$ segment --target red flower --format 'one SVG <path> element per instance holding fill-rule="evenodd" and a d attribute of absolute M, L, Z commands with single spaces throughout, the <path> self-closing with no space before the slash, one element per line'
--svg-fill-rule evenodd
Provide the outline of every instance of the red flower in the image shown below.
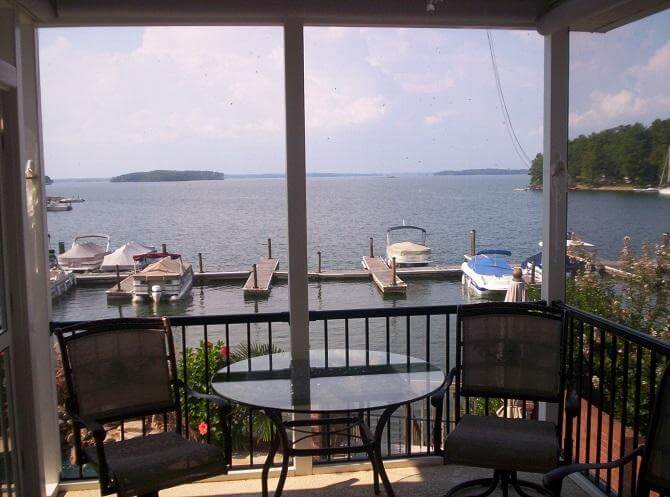
<path fill-rule="evenodd" d="M 220 357 L 225 359 L 228 357 L 229 353 L 229 347 L 225 345 L 224 345 L 222 346 L 221 346 L 219 351 Z"/>
<path fill-rule="evenodd" d="M 201 436 L 202 435 L 203 436 L 207 434 L 208 430 L 208 424 L 204 421 L 198 425 L 198 430 Z"/>
<path fill-rule="evenodd" d="M 209 341 L 206 342 L 207 347 L 212 347 L 213 345 L 213 343 Z"/>

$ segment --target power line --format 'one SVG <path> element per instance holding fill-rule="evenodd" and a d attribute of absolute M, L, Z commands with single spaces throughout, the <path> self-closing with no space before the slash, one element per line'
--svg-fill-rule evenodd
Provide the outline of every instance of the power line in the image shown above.
<path fill-rule="evenodd" d="M 503 90 L 495 55 L 493 40 L 489 30 L 486 31 L 488 41 L 494 78 L 501 107 L 501 110 L 505 126 L 514 150 L 516 154 L 526 167 L 528 167 L 532 161 L 526 153 L 517 136 L 510 117 Z"/>

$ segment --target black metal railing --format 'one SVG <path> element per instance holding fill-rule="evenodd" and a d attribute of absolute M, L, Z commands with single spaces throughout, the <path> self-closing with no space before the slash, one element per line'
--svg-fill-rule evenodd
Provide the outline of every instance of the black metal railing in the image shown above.
<path fill-rule="evenodd" d="M 579 394 L 581 406 L 574 428 L 572 457 L 575 462 L 596 462 L 616 458 L 643 442 L 660 374 L 670 359 L 670 344 L 630 328 L 564 304 L 567 346 L 565 370 L 572 386 Z M 310 344 L 314 348 L 396 352 L 422 358 L 448 371 L 455 365 L 457 305 L 322 311 L 310 311 Z M 180 377 L 191 387 L 209 392 L 209 379 L 217 369 L 245 356 L 243 352 L 264 353 L 270 350 L 289 350 L 289 313 L 174 317 L 170 319 L 173 329 Z M 384 456 L 390 458 L 432 455 L 434 413 L 427 399 L 403 406 L 391 419 L 385 431 Z M 235 407 L 236 434 L 232 470 L 259 467 L 263 462 L 272 432 L 268 421 L 258 412 Z M 216 425 L 215 407 L 206 403 L 197 407 L 185 400 L 183 418 L 188 436 L 200 437 L 216 443 L 216 433 L 197 429 L 203 421 L 209 427 Z M 636 466 L 627 471 L 604 470 L 587 475 L 593 483 L 611 496 L 635 490 Z M 454 425 L 453 403 L 445 400 L 441 433 L 448 433 Z M 77 479 L 93 475 L 81 468 L 64 464 L 64 477 Z M 317 458 L 314 462 L 323 463 L 351 459 L 349 454 L 341 459 L 329 457 Z M 379 413 L 373 411 L 366 414 L 373 428 Z M 148 433 L 146 420 L 141 420 L 141 434 Z M 72 323 L 51 323 L 53 328 Z M 216 348 L 219 341 L 226 346 L 223 350 Z"/>
<path fill-rule="evenodd" d="M 574 427 L 572 458 L 575 463 L 597 463 L 619 458 L 643 443 L 647 432 L 658 386 L 658 380 L 670 360 L 670 344 L 644 333 L 570 306 L 563 305 L 566 315 L 567 344 L 567 373 L 573 388 L 577 391 L 580 401 L 580 407 Z M 597 486 L 608 495 L 636 495 L 636 484 L 639 464 L 633 463 L 623 470 L 613 469 L 589 472 L 585 475 Z"/>
<path fill-rule="evenodd" d="M 454 337 L 456 305 L 442 306 L 322 311 L 310 311 L 310 344 L 314 348 L 396 352 L 411 355 L 430 361 L 447 370 L 454 364 Z M 254 314 L 170 317 L 178 363 L 178 374 L 185 383 L 194 389 L 210 393 L 209 379 L 220 368 L 226 368 L 232 361 L 269 351 L 289 351 L 289 313 L 282 312 Z M 428 399 L 403 406 L 390 420 L 385 435 L 384 457 L 410 457 L 432 454 L 432 430 L 433 416 Z M 237 405 L 234 409 L 234 444 L 232 470 L 260 467 L 263 463 L 272 433 L 269 421 L 260 413 Z M 211 443 L 222 442 L 214 429 L 218 423 L 216 407 L 207 402 L 184 398 L 182 404 L 185 435 L 204 439 Z M 114 428 L 122 439 L 132 435 L 133 430 L 139 435 L 145 435 L 155 429 L 167 429 L 171 422 L 162 420 L 155 426 L 150 419 L 124 421 Z M 95 476 L 91 470 L 71 464 L 68 457 L 71 452 L 66 427 L 62 430 L 64 463 L 63 479 L 78 479 Z M 338 462 L 358 456 L 347 455 L 340 458 L 331 456 L 315 459 L 316 463 Z M 367 419 L 373 429 L 380 412 L 366 412 Z M 52 329 L 75 323 L 51 322 Z M 351 443 L 353 437 L 346 435 L 346 443 Z"/>

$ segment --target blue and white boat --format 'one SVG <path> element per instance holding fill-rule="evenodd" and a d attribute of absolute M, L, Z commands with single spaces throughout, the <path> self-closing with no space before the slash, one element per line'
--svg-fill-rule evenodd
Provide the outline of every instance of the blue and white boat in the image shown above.
<path fill-rule="evenodd" d="M 463 275 L 462 280 L 463 285 L 469 290 L 479 295 L 495 293 L 505 293 L 508 289 L 512 281 L 512 277 L 513 269 L 509 262 L 509 258 L 511 254 L 510 250 L 494 249 L 487 249 L 477 252 L 475 256 L 464 262 L 461 267 Z"/>

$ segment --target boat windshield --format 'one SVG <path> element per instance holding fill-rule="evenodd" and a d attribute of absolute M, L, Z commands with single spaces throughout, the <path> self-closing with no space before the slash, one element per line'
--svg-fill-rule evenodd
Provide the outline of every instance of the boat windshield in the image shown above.
<path fill-rule="evenodd" d="M 388 245 L 400 242 L 408 241 L 424 245 L 426 244 L 426 230 L 422 228 L 414 226 L 398 226 L 387 229 L 387 245 Z"/>

